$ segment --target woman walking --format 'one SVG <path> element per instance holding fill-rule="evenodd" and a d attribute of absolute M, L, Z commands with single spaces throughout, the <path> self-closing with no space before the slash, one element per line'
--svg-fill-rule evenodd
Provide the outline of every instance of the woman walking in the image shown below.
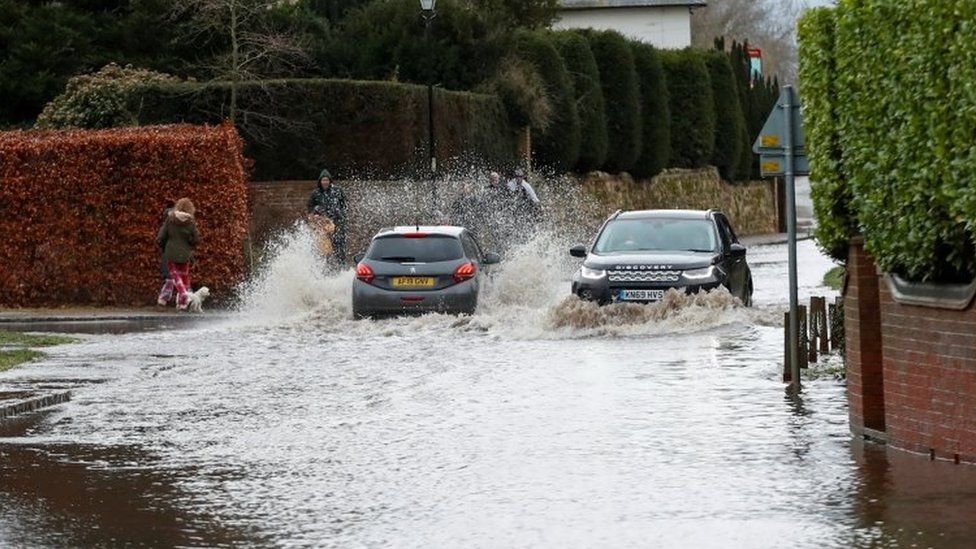
<path fill-rule="evenodd" d="M 163 287 L 157 300 L 157 306 L 165 307 L 173 296 L 174 286 L 167 267 L 165 256 L 165 241 L 163 242 L 157 242 L 159 249 L 160 269 L 160 273 L 163 283 Z M 175 207 L 175 202 L 171 200 L 167 200 L 161 218 L 160 223 L 161 227 L 166 221 Z"/>
<path fill-rule="evenodd" d="M 193 249 L 199 241 L 199 234 L 194 220 L 195 208 L 190 198 L 181 198 L 177 202 L 161 227 L 157 235 L 157 243 L 164 248 L 164 257 L 172 284 L 172 288 L 177 291 L 177 310 L 184 310 L 188 307 L 190 284 L 190 267 L 193 260 Z M 167 302 L 169 297 L 167 294 L 169 283 L 163 285 L 157 302 Z"/>

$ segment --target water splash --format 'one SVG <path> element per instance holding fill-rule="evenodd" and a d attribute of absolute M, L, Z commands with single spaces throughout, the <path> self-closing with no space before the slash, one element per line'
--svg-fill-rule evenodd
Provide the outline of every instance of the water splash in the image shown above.
<path fill-rule="evenodd" d="M 542 231 L 524 243 L 511 247 L 500 265 L 494 266 L 484 283 L 478 309 L 472 317 L 432 314 L 416 317 L 363 321 L 353 321 L 351 311 L 351 287 L 354 275 L 352 269 L 336 267 L 317 254 L 313 233 L 301 223 L 278 237 L 266 253 L 267 261 L 260 276 L 243 289 L 240 312 L 248 321 L 285 327 L 298 323 L 310 323 L 322 331 L 341 332 L 351 336 L 395 337 L 447 331 L 477 333 L 508 340 L 568 339 L 584 337 L 626 336 L 647 336 L 705 330 L 732 323 L 749 321 L 759 313 L 741 307 L 739 301 L 723 289 L 688 296 L 678 291 L 669 291 L 661 302 L 651 304 L 615 304 L 603 307 L 569 295 L 570 281 L 579 261 L 568 256 L 571 242 L 561 233 Z"/>
<path fill-rule="evenodd" d="M 266 262 L 259 277 L 243 289 L 240 312 L 249 319 L 267 323 L 314 322 L 320 329 L 352 335 L 396 337 L 400 335 L 449 331 L 476 332 L 507 339 L 557 339 L 614 335 L 650 335 L 706 329 L 745 319 L 750 315 L 726 292 L 688 296 L 674 291 L 659 303 L 650 305 L 624 304 L 601 307 L 570 297 L 571 279 L 580 262 L 567 253 L 571 245 L 587 242 L 608 213 L 604 205 L 578 187 L 558 179 L 533 181 L 543 205 L 543 218 L 527 222 L 508 208 L 503 196 L 488 191 L 486 173 L 472 168 L 438 181 L 436 187 L 428 182 L 400 181 L 380 183 L 348 182 L 351 207 L 349 253 L 364 251 L 372 235 L 383 226 L 414 223 L 451 222 L 450 213 L 465 210 L 456 206 L 475 196 L 476 215 L 467 215 L 486 250 L 503 253 L 503 263 L 493 266 L 483 285 L 478 310 L 471 318 L 432 314 L 420 317 L 370 321 L 352 321 L 351 308 L 352 269 L 333 266 L 317 255 L 314 234 L 301 222 L 280 233 L 265 253 Z"/>
<path fill-rule="evenodd" d="M 263 263 L 256 278 L 244 285 L 239 292 L 240 299 L 239 312 L 248 319 L 275 322 L 312 313 L 323 315 L 339 320 L 351 315 L 349 288 L 352 282 L 353 271 L 339 267 L 319 254 L 315 235 L 305 223 L 298 222 L 291 228 L 278 234 L 267 246 Z"/>
<path fill-rule="evenodd" d="M 689 295 L 673 289 L 667 291 L 661 301 L 649 304 L 617 303 L 603 306 L 571 296 L 564 299 L 549 311 L 548 324 L 554 329 L 564 329 L 587 330 L 598 333 L 614 333 L 631 328 L 640 328 L 643 333 L 671 332 L 695 330 L 726 324 L 737 319 L 733 313 L 741 306 L 741 302 L 727 291 L 723 286 L 716 290 Z"/>

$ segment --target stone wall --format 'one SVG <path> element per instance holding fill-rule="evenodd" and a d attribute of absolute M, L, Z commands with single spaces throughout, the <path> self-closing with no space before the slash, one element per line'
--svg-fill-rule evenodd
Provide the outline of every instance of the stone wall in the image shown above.
<path fill-rule="evenodd" d="M 761 182 L 743 186 L 732 186 L 722 181 L 714 169 L 698 170 L 670 170 L 649 181 L 635 181 L 628 176 L 612 176 L 596 173 L 582 178 L 570 177 L 532 181 L 544 205 L 548 227 L 568 236 L 585 240 L 604 219 L 617 209 L 685 208 L 690 209 L 720 208 L 727 213 L 740 236 L 776 232 L 776 209 L 771 185 Z M 453 201 L 464 193 L 477 191 L 484 183 L 482 173 L 460 176 L 446 180 L 433 189 L 429 183 L 408 181 L 350 181 L 338 182 L 348 196 L 350 221 L 348 250 L 355 252 L 382 226 L 432 222 L 432 210 L 447 211 Z M 256 244 L 265 241 L 270 234 L 294 223 L 305 212 L 305 202 L 316 185 L 313 181 L 276 181 L 250 183 L 251 235 Z"/>
<path fill-rule="evenodd" d="M 613 211 L 619 208 L 627 210 L 642 209 L 721 209 L 727 214 L 739 236 L 775 233 L 776 229 L 776 207 L 772 184 L 767 182 L 754 182 L 747 185 L 730 185 L 720 178 L 716 169 L 709 168 L 700 170 L 668 170 L 649 181 L 635 181 L 625 174 L 621 176 L 611 176 L 604 174 L 592 174 L 584 178 L 580 183 L 587 194 L 594 197 Z"/>
<path fill-rule="evenodd" d="M 895 300 L 884 277 L 878 273 L 869 255 L 865 254 L 860 241 L 856 239 L 851 246 L 849 283 L 845 297 L 847 340 L 848 393 L 851 405 L 852 432 L 879 436 L 894 447 L 949 460 L 976 463 L 976 307 L 971 303 L 965 311 L 902 304 Z"/>

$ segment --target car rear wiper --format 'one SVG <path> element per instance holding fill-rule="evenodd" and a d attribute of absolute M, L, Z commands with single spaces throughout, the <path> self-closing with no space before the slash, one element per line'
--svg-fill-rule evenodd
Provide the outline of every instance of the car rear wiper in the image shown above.
<path fill-rule="evenodd" d="M 696 249 L 692 248 L 694 249 L 686 249 L 682 251 L 693 252 L 704 252 L 713 253 L 716 251 L 713 249 Z"/>
<path fill-rule="evenodd" d="M 403 263 L 404 262 L 414 262 L 416 257 L 406 256 L 385 256 L 380 258 L 381 261 L 394 261 Z"/>

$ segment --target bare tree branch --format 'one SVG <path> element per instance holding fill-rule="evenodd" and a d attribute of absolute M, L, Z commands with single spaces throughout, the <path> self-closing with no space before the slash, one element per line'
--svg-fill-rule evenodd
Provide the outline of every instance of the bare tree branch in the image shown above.
<path fill-rule="evenodd" d="M 220 112 L 210 113 L 218 116 L 226 112 L 239 129 L 252 140 L 263 142 L 275 131 L 301 132 L 309 130 L 303 122 L 279 115 L 272 87 L 265 82 L 269 78 L 289 75 L 309 63 L 308 46 L 298 33 L 286 28 L 277 28 L 273 18 L 274 10 L 281 8 L 280 0 L 172 0 L 171 20 L 180 24 L 186 38 L 223 45 L 224 49 L 199 62 L 195 68 L 207 75 L 203 80 L 206 89 L 210 84 L 230 87 L 229 104 L 219 106 Z"/>
<path fill-rule="evenodd" d="M 716 37 L 724 37 L 742 42 L 747 41 L 752 45 L 762 49 L 766 74 L 777 74 L 782 82 L 795 82 L 797 71 L 796 22 L 800 14 L 809 4 L 808 0 L 710 0 L 708 7 L 692 13 L 693 39 L 696 46 L 710 48 Z"/>

